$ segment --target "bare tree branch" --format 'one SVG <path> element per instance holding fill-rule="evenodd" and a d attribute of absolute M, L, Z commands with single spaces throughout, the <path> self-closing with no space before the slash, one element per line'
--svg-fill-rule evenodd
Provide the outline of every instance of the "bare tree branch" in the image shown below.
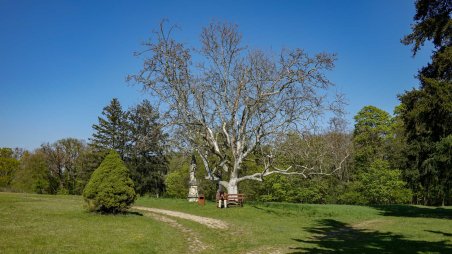
<path fill-rule="evenodd" d="M 241 177 L 242 162 L 256 151 L 257 146 L 268 145 L 280 134 L 295 130 L 299 126 L 307 126 L 310 121 L 315 121 L 326 111 L 335 109 L 329 106 L 327 100 L 331 83 L 324 74 L 334 67 L 335 55 L 323 53 L 311 57 L 300 49 L 289 50 L 284 48 L 276 58 L 259 50 L 247 50 L 241 43 L 242 36 L 238 31 L 237 25 L 228 23 L 214 22 L 203 29 L 201 35 L 201 49 L 193 50 L 172 38 L 173 27 L 165 28 L 166 22 L 162 22 L 154 38 L 144 44 L 144 50 L 136 55 L 145 57 L 142 70 L 135 75 L 130 75 L 127 80 L 140 84 L 161 102 L 162 115 L 167 119 L 167 126 L 171 126 L 189 144 L 198 151 L 209 179 L 218 180 L 215 174 L 219 169 L 229 173 L 228 180 L 223 183 L 230 193 L 237 192 L 237 182 L 248 179 L 257 180 L 275 173 L 308 176 L 293 165 L 283 170 L 277 169 L 272 161 L 267 161 L 263 172 Z M 195 59 L 203 59 L 198 63 L 192 63 L 192 54 L 196 54 Z M 318 162 L 327 157 L 319 152 Z M 320 174 L 325 174 L 322 167 L 316 166 Z"/>

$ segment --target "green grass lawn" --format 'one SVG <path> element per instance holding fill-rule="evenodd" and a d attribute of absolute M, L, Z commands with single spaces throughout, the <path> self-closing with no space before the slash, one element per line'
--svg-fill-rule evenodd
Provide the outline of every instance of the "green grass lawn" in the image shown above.
<path fill-rule="evenodd" d="M 194 232 L 202 242 L 210 247 L 202 253 L 269 253 L 276 251 L 283 253 L 452 253 L 452 208 L 435 208 L 415 206 L 376 206 L 316 205 L 275 203 L 259 204 L 248 203 L 242 208 L 217 209 L 211 201 L 204 208 L 183 200 L 140 198 L 135 205 L 167 209 L 220 219 L 230 224 L 230 230 L 214 230 L 194 222 L 181 219 L 174 219 L 180 224 Z M 185 233 L 165 223 L 146 216 L 140 216 L 140 212 L 123 215 L 102 215 L 89 213 L 84 210 L 82 198 L 75 196 L 58 196 L 0 193 L 0 253 L 187 253 L 189 243 Z"/>
<path fill-rule="evenodd" d="M 143 216 L 131 214 L 126 215 L 108 216 L 88 213 L 83 208 L 83 203 L 81 197 L 73 196 L 55 196 L 22 194 L 0 193 L 0 253 L 185 253 L 186 243 L 182 234 L 163 223 L 152 220 Z"/>

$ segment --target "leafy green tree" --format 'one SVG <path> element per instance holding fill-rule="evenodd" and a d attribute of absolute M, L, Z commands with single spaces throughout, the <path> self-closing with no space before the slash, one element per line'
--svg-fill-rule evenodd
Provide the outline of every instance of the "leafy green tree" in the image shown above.
<path fill-rule="evenodd" d="M 98 124 L 95 124 L 92 126 L 95 131 L 91 139 L 91 145 L 95 148 L 100 151 L 107 151 L 113 149 L 119 153 L 124 160 L 127 147 L 128 131 L 127 116 L 127 112 L 123 111 L 121 104 L 117 98 L 113 98 L 108 106 L 104 107 L 102 114 L 105 117 L 98 117 Z"/>
<path fill-rule="evenodd" d="M 77 167 L 77 161 L 80 156 L 87 148 L 86 144 L 82 140 L 78 140 L 73 138 L 65 138 L 57 141 L 51 144 L 48 143 L 41 146 L 41 150 L 46 156 L 47 164 L 52 177 L 58 180 L 58 187 L 51 192 L 57 192 L 63 194 L 81 194 L 76 191 L 77 179 L 80 168 Z"/>
<path fill-rule="evenodd" d="M 0 158 L 13 158 L 14 153 L 13 150 L 13 149 L 5 147 L 1 148 L 0 149 Z"/>
<path fill-rule="evenodd" d="M 407 142 L 405 134 L 405 128 L 403 120 L 400 115 L 404 105 L 402 104 L 397 106 L 394 110 L 394 117 L 391 118 L 390 133 L 391 133 L 388 137 L 387 141 L 387 145 L 385 148 L 386 152 L 386 156 L 391 168 L 399 169 L 403 169 L 407 163 L 407 159 L 406 150 Z"/>
<path fill-rule="evenodd" d="M 99 165 L 106 153 L 99 153 L 87 146 L 84 141 L 71 138 L 65 138 L 52 143 L 43 144 L 40 148 L 32 152 L 24 151 L 20 151 L 20 156 L 15 149 L 13 156 L 20 157 L 20 161 L 20 165 L 14 175 L 11 185 L 14 191 L 43 193 L 50 194 L 81 194 L 92 173 Z"/>
<path fill-rule="evenodd" d="M 273 175 L 263 179 L 262 183 L 242 182 L 240 187 L 247 195 L 247 199 L 263 201 L 310 203 L 324 203 L 336 201 L 337 192 L 348 178 L 346 171 L 348 164 L 346 160 L 349 148 L 350 140 L 350 136 L 338 130 L 333 130 L 320 134 L 315 134 L 305 133 L 303 136 L 296 133 L 290 133 L 283 135 L 281 142 L 272 147 L 263 147 L 260 149 L 273 149 L 279 151 L 277 154 L 275 164 L 285 168 L 285 165 L 304 166 L 305 175 L 301 175 L 297 177 L 291 177 L 283 175 Z M 251 174 L 260 171 L 262 167 L 260 164 L 265 162 L 260 160 L 261 154 L 252 154 L 249 159 L 243 165 L 242 171 L 247 174 Z M 318 175 L 312 173 L 311 168 L 319 168 Z"/>
<path fill-rule="evenodd" d="M 391 126 L 391 116 L 385 111 L 373 106 L 364 106 L 357 114 L 354 118 L 355 120 L 355 128 L 353 134 L 354 156 L 355 169 L 362 171 L 367 171 L 370 165 L 377 159 L 386 159 L 387 157 L 386 151 L 387 145 L 387 141 L 390 136 Z"/>
<path fill-rule="evenodd" d="M 51 174 L 50 176 L 49 168 L 46 156 L 39 148 L 35 152 L 31 153 L 25 152 L 20 162 L 20 167 L 17 171 L 15 175 L 12 183 L 12 187 L 15 191 L 26 192 L 34 192 L 40 194 L 48 194 L 52 193 L 51 185 L 58 185 L 55 181 L 57 179 L 52 179 Z"/>
<path fill-rule="evenodd" d="M 131 108 L 128 112 L 128 118 L 129 136 L 127 141 L 128 145 L 126 163 L 131 172 L 132 178 L 134 180 L 136 191 L 141 195 L 148 193 L 152 193 L 158 195 L 165 191 L 164 177 L 168 170 L 168 163 L 165 154 L 165 145 L 166 136 L 162 130 L 162 126 L 159 122 L 159 114 L 152 106 L 148 100 L 145 100 L 135 107 Z"/>
<path fill-rule="evenodd" d="M 338 178 L 330 178 L 314 177 L 308 181 L 303 181 L 303 185 L 301 185 L 301 188 L 296 188 L 294 194 L 291 188 L 289 191 L 289 195 L 296 198 L 294 201 L 304 203 L 313 203 L 322 204 L 331 203 L 335 203 L 335 196 L 337 196 L 339 188 L 344 183 L 336 179 Z M 285 201 L 293 202 L 292 198 Z"/>
<path fill-rule="evenodd" d="M 401 171 L 396 169 L 403 166 L 405 160 L 404 148 L 406 145 L 404 134 L 404 125 L 399 115 L 399 113 L 403 106 L 397 107 L 395 111 L 396 117 L 391 117 L 389 113 L 373 106 L 366 106 L 359 111 L 355 117 L 355 128 L 353 134 L 354 156 L 354 176 L 352 181 L 346 184 L 345 189 L 338 199 L 338 203 L 359 204 L 382 204 L 407 203 L 411 197 L 411 194 L 406 187 L 406 182 L 402 181 L 401 175 Z"/>
<path fill-rule="evenodd" d="M 136 194 L 134 190 L 133 182 L 129 175 L 129 171 L 117 152 L 112 149 L 102 162 L 100 166 L 96 169 L 92 175 L 90 180 L 84 190 L 83 196 L 88 205 L 88 210 L 106 213 L 115 213 L 122 212 L 129 208 L 132 205 L 136 198 Z"/>
<path fill-rule="evenodd" d="M 247 199 L 263 201 L 317 203 L 336 202 L 337 189 L 341 187 L 348 178 L 348 164 L 347 160 L 350 147 L 350 135 L 346 134 L 341 128 L 332 128 L 316 134 L 307 132 L 302 134 L 293 132 L 285 134 L 281 134 L 279 141 L 273 146 L 260 147 L 259 150 L 249 156 L 242 166 L 242 172 L 246 174 L 253 174 L 262 170 L 262 164 L 266 163 L 259 151 L 271 150 L 275 151 L 274 164 L 278 167 L 284 168 L 288 165 L 292 165 L 299 168 L 304 173 L 294 177 L 289 177 L 285 175 L 273 175 L 263 179 L 261 183 L 244 182 L 240 184 L 240 188 L 247 195 Z"/>
<path fill-rule="evenodd" d="M 263 180 L 261 190 L 261 195 L 259 195 L 257 199 L 261 201 L 268 202 L 282 202 L 288 200 L 288 189 L 290 189 L 289 179 L 285 176 L 281 175 L 274 175 L 267 178 Z"/>
<path fill-rule="evenodd" d="M 13 150 L 9 148 L 1 148 L 0 151 L 0 188 L 10 187 L 12 181 L 15 173 L 18 169 L 20 164 L 18 160 L 14 158 L 13 157 Z"/>
<path fill-rule="evenodd" d="M 390 169 L 388 161 L 380 160 L 376 160 L 371 164 L 369 172 L 362 173 L 359 178 L 362 186 L 361 192 L 369 204 L 388 204 L 407 203 L 411 201 L 411 192 L 405 188 L 406 184 L 402 179 L 401 175 L 401 171 Z"/>
<path fill-rule="evenodd" d="M 408 157 L 405 176 L 414 188 L 417 182 L 421 186 L 413 191 L 420 193 L 416 200 L 421 200 L 422 204 L 438 205 L 451 200 L 447 183 L 451 181 L 450 176 L 447 172 L 451 168 L 445 168 L 434 162 L 438 151 L 437 146 L 443 139 L 452 134 L 452 84 L 451 80 L 452 66 L 452 52 L 451 43 L 452 23 L 451 19 L 452 3 L 447 0 L 417 0 L 416 5 L 416 14 L 414 18 L 415 23 L 412 27 L 412 33 L 404 37 L 402 42 L 407 45 L 413 45 L 413 54 L 416 54 L 426 41 L 432 41 L 435 49 L 432 55 L 432 61 L 419 71 L 418 78 L 420 82 L 420 88 L 405 92 L 399 98 L 404 107 L 400 115 L 403 120 L 407 142 L 406 153 Z M 434 180 L 444 176 L 450 178 L 440 181 Z"/>
<path fill-rule="evenodd" d="M 349 184 L 347 191 L 340 196 L 339 203 L 356 204 L 396 204 L 407 203 L 411 201 L 411 196 L 412 194 L 410 190 L 406 188 L 406 182 L 402 180 L 402 172 L 399 170 L 390 169 L 388 161 L 376 159 L 370 166 L 367 172 L 359 172 L 355 180 Z"/>
<path fill-rule="evenodd" d="M 166 193 L 169 197 L 180 198 L 187 198 L 189 185 L 189 170 L 191 161 L 191 157 L 181 153 L 173 153 L 169 158 L 169 165 L 168 163 L 169 172 L 166 176 L 165 181 L 166 189 Z M 202 170 L 196 170 L 196 176 L 198 184 L 198 192 L 206 197 L 206 199 L 215 200 L 218 184 L 204 178 L 204 173 Z M 200 159 L 196 157 L 197 167 L 199 169 L 204 166 L 199 164 Z"/>
<path fill-rule="evenodd" d="M 186 170 L 178 170 L 168 173 L 165 180 L 166 189 L 166 193 L 168 197 L 177 198 L 184 199 L 182 198 L 187 198 L 187 192 L 188 188 L 187 184 L 189 180 L 188 167 L 184 168 Z"/>

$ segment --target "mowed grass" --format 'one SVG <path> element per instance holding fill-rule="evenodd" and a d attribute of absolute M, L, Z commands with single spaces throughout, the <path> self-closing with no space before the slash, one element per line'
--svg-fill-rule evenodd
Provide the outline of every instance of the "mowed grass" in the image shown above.
<path fill-rule="evenodd" d="M 440 208 L 402 205 L 368 207 L 364 206 L 292 204 L 284 203 L 248 203 L 242 208 L 218 209 L 213 202 L 208 203 L 205 207 L 189 204 L 184 200 L 159 199 L 143 198 L 136 203 L 145 206 L 175 210 L 224 220 L 234 226 L 229 232 L 213 232 L 202 228 L 198 228 L 205 233 L 203 237 L 211 242 L 216 242 L 217 246 L 225 253 L 244 253 L 255 250 L 259 253 L 270 253 L 275 250 L 284 253 L 452 253 L 452 207 L 444 207 Z"/>
<path fill-rule="evenodd" d="M 217 209 L 212 201 L 203 206 L 188 203 L 184 200 L 140 198 L 135 205 L 167 209 L 220 219 L 230 224 L 230 230 L 215 230 L 191 221 L 176 219 L 178 223 L 193 231 L 208 248 L 200 253 L 270 253 L 278 251 L 282 253 L 452 253 L 452 207 L 436 208 L 413 206 L 381 206 L 375 207 L 336 205 L 320 205 L 269 203 L 263 204 L 247 202 L 243 208 Z M 82 198 L 75 196 L 58 196 L 0 193 L 0 253 L 188 253 L 189 242 L 186 233 L 146 216 L 140 216 L 139 212 L 113 216 L 88 213 L 83 208 Z"/>
<path fill-rule="evenodd" d="M 75 196 L 57 196 L 22 194 L 0 193 L 0 253 L 183 253 L 187 247 L 184 239 L 184 235 L 163 223 L 152 220 L 143 216 L 132 214 L 109 216 L 89 213 L 84 210 L 82 198 Z"/>

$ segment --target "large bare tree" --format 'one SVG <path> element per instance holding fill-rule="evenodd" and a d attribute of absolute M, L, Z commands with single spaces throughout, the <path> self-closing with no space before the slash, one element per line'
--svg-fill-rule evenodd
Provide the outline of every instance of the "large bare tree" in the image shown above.
<path fill-rule="evenodd" d="M 159 31 L 155 32 L 155 37 L 144 44 L 145 49 L 136 54 L 144 58 L 143 68 L 138 74 L 129 76 L 128 80 L 143 85 L 146 91 L 159 98 L 163 118 L 184 138 L 179 141 L 185 141 L 199 154 L 207 174 L 207 178 L 218 181 L 230 193 L 238 193 L 238 183 L 245 180 L 255 180 L 262 181 L 263 177 L 276 173 L 305 175 L 314 174 L 327 174 L 331 172 L 319 172 L 314 169 L 299 171 L 294 167 L 278 168 L 270 154 L 263 155 L 265 159 L 261 172 L 244 175 L 241 169 L 244 162 L 256 149 L 265 145 L 271 145 L 275 137 L 287 132 L 302 129 L 318 119 L 324 112 L 334 108 L 329 102 L 329 89 L 333 84 L 325 77 L 325 72 L 333 68 L 335 58 L 333 54 L 321 53 L 311 57 L 301 49 L 284 49 L 278 54 L 249 49 L 241 44 L 242 37 L 235 24 L 215 22 L 202 29 L 201 37 L 201 48 L 191 49 L 173 38 L 173 27 L 165 29 L 165 22 L 161 22 Z"/>

